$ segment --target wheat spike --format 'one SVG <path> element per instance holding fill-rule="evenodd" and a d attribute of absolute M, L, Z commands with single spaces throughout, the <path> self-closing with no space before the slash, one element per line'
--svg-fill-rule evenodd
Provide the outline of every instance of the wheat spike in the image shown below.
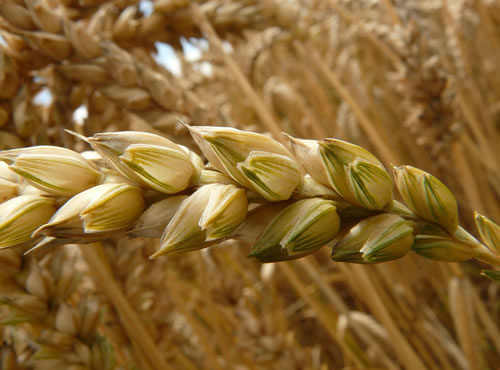
<path fill-rule="evenodd" d="M 137 132 L 98 134 L 86 140 L 102 157 L 107 165 L 137 186 L 109 182 L 95 186 L 69 199 L 45 225 L 46 218 L 33 234 L 33 244 L 39 237 L 61 238 L 61 242 L 92 242 L 103 239 L 111 232 L 132 230 L 142 211 L 144 199 L 157 202 L 159 194 L 151 198 L 155 192 L 175 194 L 187 190 L 189 197 L 182 201 L 163 231 L 160 249 L 154 255 L 199 249 L 245 232 L 236 229 L 259 228 L 250 255 L 264 262 L 295 258 L 332 242 L 334 246 L 333 259 L 361 263 L 381 262 L 404 256 L 410 249 L 427 258 L 445 261 L 460 261 L 474 257 L 498 267 L 499 257 L 490 237 L 482 244 L 458 226 L 458 212 L 455 198 L 448 188 L 433 176 L 411 166 L 395 167 L 396 184 L 408 208 L 392 198 L 392 181 L 382 165 L 372 154 L 358 146 L 334 139 L 304 140 L 289 137 L 294 155 L 278 142 L 263 135 L 230 128 L 190 126 L 192 136 L 209 162 L 205 165 L 197 155 L 159 136 Z M 33 147 L 12 151 L 0 152 L 0 156 L 15 170 L 20 157 L 36 154 L 49 161 L 58 148 Z M 234 185 L 198 183 L 203 166 L 212 168 L 232 178 Z M 303 187 L 305 173 L 314 182 L 331 190 L 308 199 Z M 190 183 L 176 188 L 161 178 L 169 173 L 187 169 L 186 178 Z M 32 185 L 55 197 L 63 195 L 50 183 L 58 181 L 58 176 L 41 182 L 31 181 Z M 247 203 L 261 204 L 256 210 L 247 217 Z M 272 220 L 268 226 L 257 223 L 262 216 Z M 29 181 L 33 175 L 23 171 L 15 171 Z M 120 202 L 126 202 L 128 209 L 120 211 Z M 332 191 L 336 200 L 326 200 Z M 324 218 L 329 212 L 337 218 Z M 46 244 L 45 238 L 34 249 Z M 11 246 L 6 238 L 3 247 Z M 16 203 L 17 197 L 5 204 Z M 132 156 L 132 149 L 141 151 Z M 339 221 L 341 232 L 337 235 Z"/>

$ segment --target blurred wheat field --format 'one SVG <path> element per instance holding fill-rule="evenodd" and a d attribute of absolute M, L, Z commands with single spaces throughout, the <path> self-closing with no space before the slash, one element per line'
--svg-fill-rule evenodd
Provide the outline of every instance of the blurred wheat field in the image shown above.
<path fill-rule="evenodd" d="M 440 178 L 457 195 L 462 226 L 474 234 L 474 209 L 500 223 L 500 28 L 500 4 L 492 0 L 214 0 L 202 1 L 6 0 L 0 3 L 0 150 L 48 143 L 84 152 L 86 144 L 63 132 L 66 128 L 89 137 L 98 132 L 131 130 L 155 133 L 196 150 L 187 129 L 177 123 L 179 118 L 193 125 L 224 125 L 267 134 L 282 141 L 281 131 L 302 138 L 334 137 L 356 143 L 377 155 L 385 165 L 412 164 Z M 198 252 L 148 260 L 158 246 L 158 240 L 118 237 L 93 246 L 66 245 L 37 258 L 10 249 L 0 251 L 0 369 L 500 369 L 500 285 L 479 276 L 481 262 L 438 263 L 411 254 L 400 260 L 376 265 L 358 265 L 333 262 L 326 248 L 297 261 L 263 265 L 247 258 L 248 247 L 232 240 Z M 92 263 L 98 253 L 107 264 L 97 268 Z M 162 50 L 170 50 L 167 60 Z"/>

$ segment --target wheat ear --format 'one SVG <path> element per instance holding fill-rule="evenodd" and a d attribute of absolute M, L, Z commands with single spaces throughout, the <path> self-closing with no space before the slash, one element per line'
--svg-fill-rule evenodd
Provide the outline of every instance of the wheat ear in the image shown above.
<path fill-rule="evenodd" d="M 228 239 L 236 239 L 252 244 L 250 256 L 262 262 L 275 262 L 303 257 L 326 245 L 332 246 L 332 260 L 356 263 L 377 263 L 397 259 L 411 251 L 430 259 L 453 262 L 475 258 L 496 267 L 500 266 L 499 244 L 500 226 L 477 213 L 476 220 L 484 245 L 458 225 L 458 207 L 454 196 L 444 184 L 432 175 L 411 166 L 394 167 L 395 183 L 405 204 L 394 199 L 392 179 L 378 159 L 363 148 L 338 139 L 304 140 L 286 136 L 292 150 L 265 135 L 225 127 L 187 126 L 208 163 L 204 163 L 196 153 L 157 135 L 132 131 L 98 134 L 85 139 L 95 151 L 82 154 L 55 147 L 41 146 L 0 152 L 0 158 L 36 190 L 30 195 L 20 195 L 1 204 L 3 221 L 0 225 L 0 243 L 3 248 L 19 245 L 30 245 L 32 250 L 68 243 L 91 243 L 119 233 L 160 238 L 160 247 L 152 257 L 201 249 Z M 493 272 L 485 272 L 488 277 L 495 277 Z"/>

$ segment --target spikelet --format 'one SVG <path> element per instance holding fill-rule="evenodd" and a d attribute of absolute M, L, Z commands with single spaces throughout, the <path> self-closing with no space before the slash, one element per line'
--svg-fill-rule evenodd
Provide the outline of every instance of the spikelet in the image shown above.
<path fill-rule="evenodd" d="M 392 200 L 392 181 L 382 165 L 375 156 L 359 146 L 336 139 L 325 139 L 321 141 L 296 139 L 288 136 L 291 142 L 297 160 L 303 169 L 311 175 L 318 182 L 331 188 L 344 199 L 349 202 L 369 210 L 381 210 Z"/>
<path fill-rule="evenodd" d="M 419 169 L 409 166 L 394 167 L 394 172 L 397 186 L 407 206 L 418 216 L 428 221 L 436 223 L 440 225 L 451 233 L 455 231 L 458 225 L 458 208 L 456 200 L 454 196 L 451 192 L 443 183 L 433 176 Z"/>
<path fill-rule="evenodd" d="M 262 262 L 275 262 L 298 258 L 310 253 L 321 247 L 333 239 L 339 229 L 340 223 L 340 219 L 336 212 L 336 208 L 333 202 L 319 198 L 301 200 L 289 206 L 276 215 L 253 245 L 249 256 L 253 257 Z"/>
<path fill-rule="evenodd" d="M 162 234 L 160 242 L 160 249 L 151 257 L 156 257 L 163 254 L 190 251 L 200 249 L 209 245 L 209 243 L 230 235 L 244 220 L 247 214 L 248 202 L 243 189 L 239 189 L 233 185 L 211 184 L 202 187 L 182 202 Z"/>
<path fill-rule="evenodd" d="M 413 244 L 414 239 L 413 232 L 413 223 L 405 220 L 399 216 L 391 214 L 382 214 L 376 216 L 370 217 L 353 226 L 349 231 L 333 249 L 332 254 L 332 258 L 337 261 L 360 263 L 377 263 L 401 258 L 409 252 Z"/>
<path fill-rule="evenodd" d="M 125 229 L 138 219 L 144 209 L 144 200 L 139 188 L 125 184 L 102 184 L 86 190 L 67 201 L 54 215 L 47 223 L 36 230 L 34 236 L 41 235 L 79 240 L 96 236 L 92 234 L 112 236 L 115 231 Z"/>
<path fill-rule="evenodd" d="M 32 233 L 38 228 L 49 220 L 56 210 L 55 203 L 52 199 L 38 195 L 21 195 L 0 204 L 0 248 L 15 246 L 30 242 Z"/>
<path fill-rule="evenodd" d="M 100 174 L 94 166 L 79 154 L 68 149 L 52 146 L 40 146 L 28 148 L 8 150 L 0 152 L 0 159 L 8 164 L 10 169 L 18 174 L 31 184 L 41 190 L 57 196 L 69 197 L 77 194 L 97 184 Z"/>
<path fill-rule="evenodd" d="M 287 200 L 299 184 L 301 180 L 297 166 L 291 159 L 291 155 L 285 147 L 273 139 L 257 133 L 246 132 L 231 128 L 199 126 L 195 127 L 189 125 L 190 132 L 204 154 L 212 165 L 241 185 L 256 192 L 269 201 Z"/>
<path fill-rule="evenodd" d="M 114 168 L 124 176 L 141 185 L 150 187 L 158 191 L 169 194 L 177 193 L 185 189 L 198 178 L 202 163 L 195 153 L 164 138 L 153 134 L 132 131 L 130 132 L 104 133 L 95 135 L 88 140 L 95 150 Z"/>

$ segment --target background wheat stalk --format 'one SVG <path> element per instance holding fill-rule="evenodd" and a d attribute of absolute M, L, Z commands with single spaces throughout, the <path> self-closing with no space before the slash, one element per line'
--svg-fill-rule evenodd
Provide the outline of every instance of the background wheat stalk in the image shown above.
<path fill-rule="evenodd" d="M 100 132 L 131 130 L 154 133 L 196 151 L 187 129 L 177 123 L 178 118 L 195 125 L 226 125 L 254 132 L 269 132 L 286 143 L 282 130 L 297 138 L 318 139 L 332 136 L 362 146 L 377 156 L 386 168 L 408 163 L 438 177 L 457 197 L 462 226 L 476 237 L 473 210 L 499 221 L 498 183 L 498 77 L 494 67 L 498 62 L 498 6 L 490 1 L 423 2 L 303 1 L 198 1 L 198 9 L 190 2 L 170 0 L 140 3 L 119 1 L 46 1 L 7 1 L 0 5 L 2 34 L 0 108 L 0 143 L 3 149 L 49 144 L 81 152 L 89 149 L 84 142 L 63 132 L 66 128 L 88 137 Z M 148 260 L 159 248 L 158 239 L 115 237 L 98 244 L 49 249 L 41 256 L 11 258 L 12 250 L 0 251 L 7 270 L 5 288 L 15 282 L 17 294 L 25 290 L 26 272 L 38 265 L 44 270 L 57 253 L 72 258 L 84 279 L 65 305 L 84 308 L 89 297 L 99 297 L 100 316 L 96 331 L 111 344 L 115 367 L 136 364 L 141 368 L 336 368 L 348 366 L 394 368 L 495 368 L 500 350 L 498 323 L 498 287 L 492 282 L 478 277 L 482 263 L 442 263 L 411 256 L 374 266 L 332 263 L 327 248 L 296 261 L 260 265 L 246 258 L 247 248 L 210 248 L 197 252 Z M 50 303 L 48 313 L 2 328 L 2 361 L 12 368 L 36 368 L 42 366 L 34 356 L 39 348 L 38 327 L 59 331 L 50 320 L 58 305 Z M 2 199 L 37 191 L 16 177 L 3 172 Z M 172 46 L 183 74 L 165 71 L 155 54 L 167 44 Z M 73 366 L 90 366 L 86 356 L 71 346 Z M 202 178 L 205 183 L 223 180 L 209 169 Z M 196 45 L 199 56 L 182 53 L 188 45 Z M 75 111 L 88 111 L 85 120 L 72 118 Z M 145 193 L 148 204 L 158 200 L 151 191 Z M 119 177 L 104 169 L 109 182 Z M 3 304 L 2 318 L 13 312 Z M 52 96 L 40 105 L 40 93 Z M 60 364 L 67 360 L 53 352 Z M 73 333 L 73 344 L 83 341 Z M 49 207 L 60 207 L 65 198 Z M 229 246 L 237 242 L 228 240 L 222 243 Z"/>

